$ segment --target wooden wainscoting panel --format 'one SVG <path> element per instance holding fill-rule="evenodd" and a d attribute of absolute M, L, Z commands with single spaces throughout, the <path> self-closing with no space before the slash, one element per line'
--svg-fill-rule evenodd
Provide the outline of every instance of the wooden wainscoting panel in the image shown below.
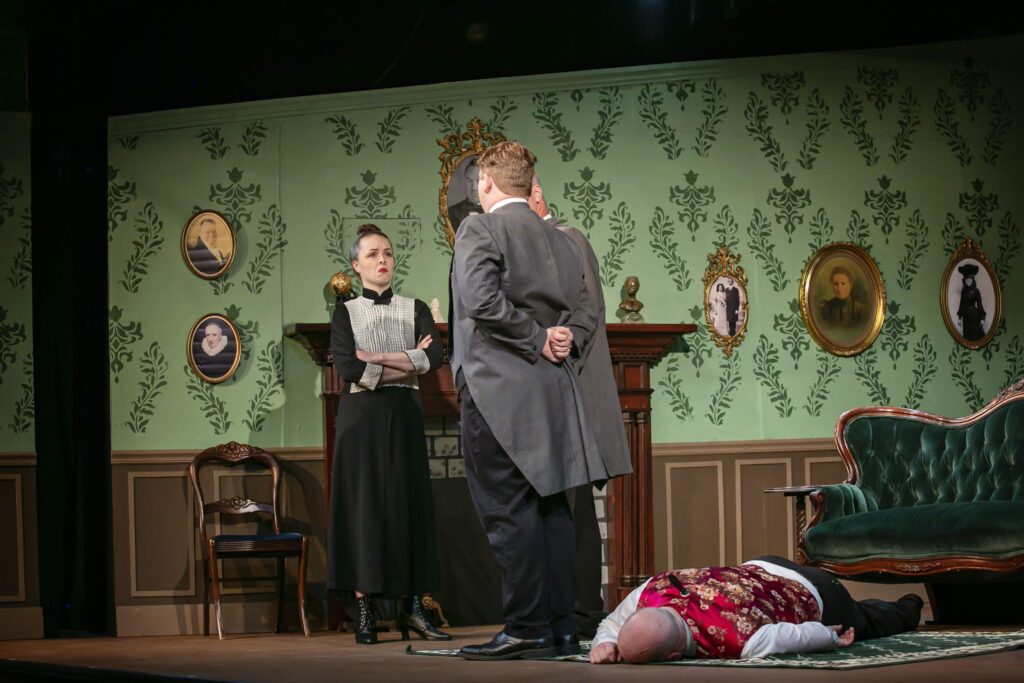
<path fill-rule="evenodd" d="M 684 566 L 709 566 L 724 564 L 726 543 L 725 488 L 722 464 L 716 461 L 670 462 L 664 464 L 664 481 L 666 501 L 667 541 L 667 565 L 656 570 Z"/>
<path fill-rule="evenodd" d="M 804 459 L 804 484 L 831 484 L 843 482 L 847 475 L 846 468 L 839 456 L 823 456 L 821 457 L 808 457 Z"/>
<path fill-rule="evenodd" d="M 22 602 L 26 600 L 26 584 L 22 479 L 21 474 L 0 474 L 0 557 L 6 558 L 0 565 L 0 603 L 9 602 Z"/>
<path fill-rule="evenodd" d="M 184 471 L 128 472 L 128 521 L 130 597 L 196 596 L 195 565 L 194 505 L 192 488 Z"/>
<path fill-rule="evenodd" d="M 792 460 L 788 458 L 766 458 L 762 459 L 735 459 L 735 486 L 736 562 L 741 562 L 754 557 L 771 554 L 793 559 L 794 547 L 791 531 L 793 523 L 793 508 L 789 501 L 780 496 L 769 496 L 764 493 L 765 488 L 792 485 Z"/>

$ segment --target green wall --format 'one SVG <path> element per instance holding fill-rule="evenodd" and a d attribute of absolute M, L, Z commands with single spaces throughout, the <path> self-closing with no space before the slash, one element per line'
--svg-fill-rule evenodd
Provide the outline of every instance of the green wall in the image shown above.
<path fill-rule="evenodd" d="M 26 114 L 0 112 L 0 452 L 34 452 L 34 397 L 32 349 L 32 275 L 30 195 L 30 117 Z"/>
<path fill-rule="evenodd" d="M 547 195 L 562 218 L 588 233 L 601 262 L 606 303 L 614 314 L 625 275 L 639 274 L 647 322 L 701 322 L 705 257 L 722 241 L 740 255 L 749 278 L 750 320 L 744 344 L 727 359 L 703 331 L 654 370 L 655 442 L 828 437 L 841 410 L 866 403 L 904 404 L 951 415 L 968 413 L 1024 371 L 1023 325 L 1017 314 L 1024 268 L 1020 231 L 1024 96 L 1017 62 L 1024 39 L 1015 38 L 888 51 L 737 60 L 475 82 L 215 107 L 116 118 L 110 121 L 110 294 L 112 443 L 115 450 L 198 448 L 231 438 L 269 446 L 315 446 L 321 443 L 318 371 L 296 343 L 281 337 L 285 323 L 329 321 L 328 277 L 343 267 L 354 226 L 373 217 L 392 235 L 399 257 L 398 290 L 446 306 L 448 251 L 437 216 L 439 137 L 462 129 L 473 115 L 536 152 Z M 868 248 L 883 272 L 889 301 L 886 325 L 871 350 L 855 358 L 837 358 L 818 350 L 793 308 L 803 264 L 817 246 L 844 239 Z M 964 234 L 976 237 L 1003 279 L 1005 329 L 981 352 L 956 345 L 941 322 L 937 286 L 952 249 Z M 199 383 L 186 368 L 186 338 L 193 323 L 207 312 L 225 312 L 241 326 L 248 355 L 234 379 L 216 387 Z M 239 252 L 226 280 L 210 284 L 191 275 L 180 258 L 180 231 L 199 207 L 228 214 L 239 234 Z"/>

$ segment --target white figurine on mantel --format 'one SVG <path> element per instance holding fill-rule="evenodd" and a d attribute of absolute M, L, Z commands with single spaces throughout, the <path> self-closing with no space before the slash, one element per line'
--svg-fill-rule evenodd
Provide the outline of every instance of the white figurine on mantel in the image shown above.
<path fill-rule="evenodd" d="M 435 297 L 430 302 L 430 310 L 434 323 L 443 323 L 447 321 L 441 312 L 439 299 Z"/>

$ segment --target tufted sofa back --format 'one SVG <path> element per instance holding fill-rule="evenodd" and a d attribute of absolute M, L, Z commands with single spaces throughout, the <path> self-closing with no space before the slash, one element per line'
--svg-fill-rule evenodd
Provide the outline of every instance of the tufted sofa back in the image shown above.
<path fill-rule="evenodd" d="M 932 503 L 986 501 L 1024 501 L 1024 400 L 1012 400 L 1004 403 L 970 425 L 951 425 L 889 414 L 864 414 L 855 416 L 845 424 L 842 434 L 859 470 L 857 483 L 864 495 L 869 509 L 901 507 Z"/>

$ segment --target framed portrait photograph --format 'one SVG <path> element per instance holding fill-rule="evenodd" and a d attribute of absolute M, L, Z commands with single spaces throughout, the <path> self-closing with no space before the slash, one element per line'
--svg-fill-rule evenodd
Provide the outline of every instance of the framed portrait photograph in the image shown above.
<path fill-rule="evenodd" d="M 473 117 L 469 123 L 466 132 L 459 134 L 452 133 L 436 142 L 445 149 L 440 156 L 442 164 L 440 172 L 442 183 L 439 195 L 439 211 L 445 225 L 446 237 L 450 245 L 454 245 L 456 231 L 463 220 L 474 213 L 483 213 L 477 191 L 478 170 L 476 160 L 487 147 L 505 140 L 503 135 L 486 131 L 486 124 L 481 123 L 477 117 Z"/>
<path fill-rule="evenodd" d="M 188 268 L 200 278 L 212 280 L 221 276 L 229 269 L 236 250 L 236 242 L 234 233 L 224 216 L 217 211 L 205 210 L 197 213 L 188 220 L 182 234 L 181 247 L 182 255 Z"/>
<path fill-rule="evenodd" d="M 240 336 L 235 325 L 223 315 L 211 313 L 203 316 L 193 325 L 189 334 L 187 349 L 189 366 L 202 380 L 214 384 L 224 382 L 234 374 L 238 367 L 242 353 L 242 346 Z"/>
<path fill-rule="evenodd" d="M 828 352 L 841 356 L 852 356 L 860 353 L 870 346 L 879 334 L 885 318 L 886 299 L 884 283 L 878 266 L 863 248 L 848 242 L 835 242 L 822 247 L 808 260 L 802 275 L 799 296 L 800 308 L 805 325 L 813 339 Z"/>
<path fill-rule="evenodd" d="M 998 329 L 1001 316 L 1001 290 L 996 273 L 978 244 L 972 238 L 965 238 L 953 253 L 947 265 L 940 284 L 940 305 L 945 325 L 956 342 L 970 349 L 981 348 L 991 341 Z"/>
<path fill-rule="evenodd" d="M 745 335 L 749 311 L 747 288 L 748 282 L 742 267 L 738 265 L 741 257 L 731 253 L 727 246 L 718 246 L 717 251 L 707 256 L 709 262 L 702 280 L 705 286 L 704 300 L 705 320 L 712 338 L 727 356 L 741 343 Z"/>

